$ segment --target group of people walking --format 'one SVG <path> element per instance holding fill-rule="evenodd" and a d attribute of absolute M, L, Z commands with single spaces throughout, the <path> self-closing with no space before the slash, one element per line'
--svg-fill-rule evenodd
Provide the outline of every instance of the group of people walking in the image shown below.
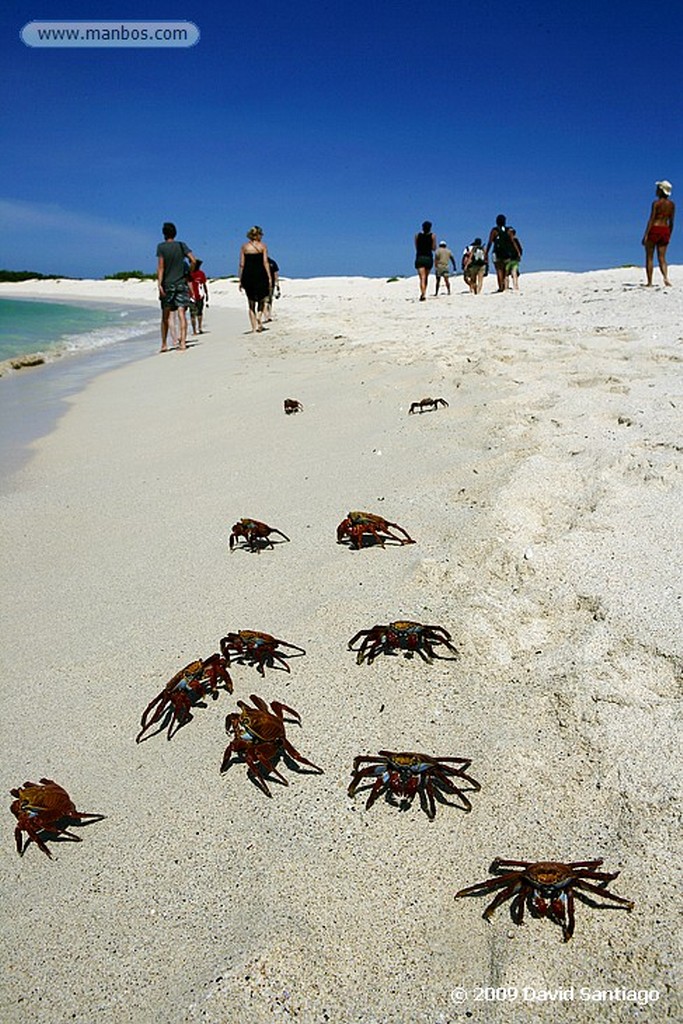
<path fill-rule="evenodd" d="M 519 288 L 519 265 L 524 251 L 514 228 L 508 225 L 505 215 L 499 213 L 485 245 L 480 237 L 476 237 L 465 249 L 462 255 L 461 266 L 464 278 L 472 294 L 480 294 L 489 268 L 489 255 L 492 251 L 498 293 Z M 675 205 L 671 199 L 673 187 L 668 180 L 656 181 L 656 194 L 642 241 L 645 251 L 645 263 L 647 286 L 653 285 L 654 253 L 657 252 L 659 266 L 665 286 L 670 286 L 666 253 L 674 225 Z M 434 268 L 436 280 L 434 296 L 438 296 L 441 281 L 450 295 L 450 268 L 457 272 L 455 258 L 446 241 L 438 242 L 430 221 L 425 221 L 420 232 L 415 235 L 415 267 L 419 276 L 420 301 L 426 301 L 429 275 Z"/>
<path fill-rule="evenodd" d="M 482 292 L 484 277 L 488 274 L 489 254 L 493 249 L 493 261 L 497 277 L 498 291 L 502 292 L 511 288 L 518 290 L 519 266 L 523 250 L 514 228 L 507 225 L 505 214 L 500 214 L 496 219 L 496 225 L 492 228 L 486 246 L 478 236 L 463 251 L 461 265 L 464 278 L 472 294 L 478 294 Z M 441 280 L 450 295 L 450 266 L 457 273 L 455 258 L 446 241 L 437 242 L 431 222 L 425 221 L 422 225 L 422 230 L 415 235 L 415 267 L 418 272 L 421 302 L 427 299 L 429 273 L 434 267 L 436 282 L 434 294 L 438 296 Z"/>
<path fill-rule="evenodd" d="M 176 240 L 177 230 L 173 223 L 165 222 L 162 229 L 164 241 L 157 245 L 157 280 L 161 311 L 161 352 L 169 352 L 169 339 L 176 350 L 184 351 L 187 347 L 187 312 L 189 311 L 194 335 L 202 334 L 204 310 L 209 304 L 208 282 L 205 273 L 201 270 L 202 260 L 197 259 L 186 243 Z M 269 255 L 263 240 L 263 230 L 255 225 L 247 233 L 247 242 L 241 247 L 239 263 L 239 289 L 246 294 L 252 331 L 259 332 L 263 331 L 263 323 L 272 320 L 272 299 L 280 296 L 278 264 Z"/>
<path fill-rule="evenodd" d="M 194 334 L 203 333 L 203 313 L 209 302 L 208 282 L 201 263 L 185 243 L 177 241 L 175 224 L 168 222 L 163 225 L 164 241 L 157 246 L 157 277 L 162 314 L 161 327 L 161 352 L 168 351 L 169 334 L 178 350 L 187 348 L 187 310 L 189 310 Z M 485 244 L 479 236 L 464 249 L 461 259 L 461 270 L 471 293 L 480 295 L 489 267 L 489 257 L 492 252 L 498 292 L 518 290 L 519 268 L 523 250 L 515 229 L 508 225 L 505 215 L 499 214 Z M 263 229 L 255 224 L 247 233 L 247 240 L 240 249 L 238 274 L 240 291 L 246 293 L 251 331 L 262 332 L 264 323 L 271 321 L 273 297 L 279 297 L 279 267 L 269 254 L 263 239 Z M 665 286 L 670 285 L 666 255 L 674 224 L 675 205 L 671 199 L 672 185 L 667 179 L 656 182 L 656 194 L 642 241 L 645 248 L 647 285 L 652 286 L 655 250 Z M 419 276 L 420 301 L 426 301 L 430 271 L 434 268 L 436 280 L 434 296 L 438 296 L 441 282 L 450 296 L 450 267 L 457 273 L 455 256 L 445 240 L 438 242 L 430 221 L 425 221 L 415 237 L 415 267 Z"/>

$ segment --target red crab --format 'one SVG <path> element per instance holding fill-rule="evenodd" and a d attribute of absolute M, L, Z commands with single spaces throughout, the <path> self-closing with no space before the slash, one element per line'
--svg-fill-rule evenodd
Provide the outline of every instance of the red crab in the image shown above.
<path fill-rule="evenodd" d="M 456 649 L 451 643 L 451 635 L 440 625 L 425 625 L 410 621 L 399 621 L 383 625 L 376 625 L 368 630 L 360 630 L 348 643 L 349 650 L 357 650 L 357 663 L 362 664 L 365 660 L 370 665 L 380 653 L 394 654 L 399 650 L 403 651 L 406 658 L 411 658 L 416 652 L 425 661 L 430 663 L 436 658 L 442 660 L 456 660 L 458 653 Z M 437 654 L 434 649 L 435 645 L 443 645 L 456 656 L 451 658 Z M 360 640 L 359 646 L 355 649 L 354 644 Z"/>
<path fill-rule="evenodd" d="M 481 788 L 479 783 L 466 774 L 472 760 L 451 757 L 439 758 L 416 752 L 392 752 L 383 750 L 375 757 L 358 756 L 354 759 L 352 781 L 347 792 L 352 798 L 365 779 L 372 788 L 366 802 L 367 809 L 382 795 L 386 794 L 387 801 L 395 804 L 398 797 L 400 810 L 408 810 L 417 792 L 423 810 L 431 821 L 435 818 L 437 800 L 442 803 L 450 803 L 443 794 L 455 794 L 458 802 L 453 804 L 468 812 L 473 808 L 464 791 L 478 792 Z"/>
<path fill-rule="evenodd" d="M 140 732 L 136 738 L 137 744 L 167 728 L 167 739 L 171 739 L 179 729 L 192 719 L 191 709 L 209 695 L 215 700 L 218 696 L 219 687 L 233 693 L 233 683 L 226 667 L 226 659 L 215 653 L 205 660 L 199 659 L 192 662 L 179 671 L 166 685 L 162 691 L 149 704 L 142 715 Z M 155 730 L 145 735 L 152 727 L 159 725 Z"/>
<path fill-rule="evenodd" d="M 303 407 L 302 403 L 295 399 L 288 398 L 284 400 L 284 412 L 289 415 L 290 414 L 299 412 L 303 411 Z"/>
<path fill-rule="evenodd" d="M 412 414 L 416 412 L 432 411 L 436 411 L 439 405 L 440 406 L 448 407 L 449 403 L 445 399 L 441 398 L 433 399 L 435 398 L 428 397 L 412 403 L 409 409 L 409 414 Z"/>
<path fill-rule="evenodd" d="M 231 552 L 240 538 L 244 538 L 246 545 L 253 551 L 260 553 L 261 547 L 275 547 L 269 536 L 272 532 L 279 535 L 289 542 L 289 538 L 277 529 L 273 528 L 262 522 L 248 518 L 243 518 L 233 525 L 229 541 L 229 545 Z"/>
<path fill-rule="evenodd" d="M 255 666 L 263 677 L 265 667 L 274 668 L 281 668 L 290 672 L 286 657 L 305 655 L 305 649 L 293 644 L 276 638 L 266 633 L 248 630 L 241 631 L 228 633 L 220 642 L 221 652 L 229 665 L 232 661 L 237 663 Z M 292 654 L 276 650 L 280 646 L 291 649 Z"/>
<path fill-rule="evenodd" d="M 247 764 L 251 778 L 268 797 L 272 796 L 265 777 L 272 773 L 286 786 L 287 781 L 276 768 L 276 763 L 280 757 L 309 766 L 316 774 L 324 771 L 299 754 L 286 738 L 285 723 L 290 722 L 300 725 L 300 717 L 295 710 L 276 701 L 272 702 L 269 711 L 266 701 L 253 693 L 249 698 L 256 707 L 250 707 L 243 701 L 237 702 L 241 710 L 226 717 L 226 732 L 233 737 L 225 751 L 220 772 L 228 771 L 233 753 L 243 759 Z M 285 713 L 293 717 L 285 720 Z"/>
<path fill-rule="evenodd" d="M 353 511 L 348 513 L 347 518 L 342 521 L 337 528 L 337 542 L 341 543 L 345 538 L 350 538 L 352 548 L 361 549 L 366 536 L 370 537 L 378 544 L 383 547 L 386 539 L 398 541 L 402 545 L 413 544 L 415 542 L 402 527 L 396 523 L 390 522 L 378 515 L 360 511 Z M 394 528 L 402 533 L 403 537 L 398 536 L 390 531 Z"/>
<path fill-rule="evenodd" d="M 500 876 L 460 890 L 455 897 L 484 895 L 499 890 L 482 915 L 487 922 L 498 906 L 512 898 L 510 913 L 514 923 L 521 926 L 526 908 L 534 918 L 547 917 L 562 928 L 563 941 L 569 941 L 574 931 L 574 899 L 600 909 L 624 909 L 630 912 L 633 908 L 633 902 L 609 892 L 606 885 L 618 877 L 619 872 L 608 873 L 597 870 L 604 862 L 600 859 L 589 861 L 565 863 L 553 862 L 532 862 L 497 859 L 491 865 L 490 872 Z M 610 906 L 595 899 L 595 896 L 614 901 L 619 906 Z"/>
<path fill-rule="evenodd" d="M 64 836 L 68 841 L 81 842 L 82 838 L 67 831 L 67 825 L 71 823 L 91 823 L 105 819 L 104 815 L 77 811 L 68 793 L 52 779 L 41 778 L 39 783 L 27 781 L 19 788 L 12 789 L 10 793 L 15 799 L 10 808 L 18 823 L 15 829 L 15 839 L 19 855 L 23 854 L 32 840 L 49 858 L 53 857 L 45 843 L 46 838 Z M 23 832 L 28 834 L 27 842 L 23 844 Z"/>

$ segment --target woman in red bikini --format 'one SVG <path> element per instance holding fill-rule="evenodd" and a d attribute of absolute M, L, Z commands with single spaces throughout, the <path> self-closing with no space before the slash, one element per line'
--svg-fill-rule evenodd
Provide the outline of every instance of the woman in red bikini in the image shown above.
<path fill-rule="evenodd" d="M 646 251 L 646 264 L 647 286 L 652 286 L 654 258 L 654 250 L 657 249 L 658 262 L 665 286 L 670 286 L 666 256 L 666 252 L 674 226 L 675 205 L 670 198 L 672 187 L 670 181 L 665 180 L 656 182 L 656 193 L 657 197 L 652 206 L 642 243 Z"/>

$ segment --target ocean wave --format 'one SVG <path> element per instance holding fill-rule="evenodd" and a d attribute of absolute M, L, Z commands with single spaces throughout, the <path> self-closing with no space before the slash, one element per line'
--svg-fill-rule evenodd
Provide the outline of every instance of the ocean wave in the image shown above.
<path fill-rule="evenodd" d="M 53 362 L 66 356 L 85 354 L 90 351 L 98 351 L 108 347 L 136 340 L 158 329 L 158 317 L 139 319 L 139 311 L 123 310 L 118 314 L 121 320 L 129 321 L 131 317 L 136 317 L 135 321 L 114 325 L 110 324 L 87 331 L 72 333 L 66 333 L 42 347 L 22 352 L 17 352 L 0 360 L 0 375 L 30 367 Z"/>

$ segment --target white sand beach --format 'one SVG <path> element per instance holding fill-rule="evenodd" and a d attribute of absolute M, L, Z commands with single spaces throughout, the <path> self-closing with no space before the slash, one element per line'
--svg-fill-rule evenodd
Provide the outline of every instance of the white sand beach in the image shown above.
<path fill-rule="evenodd" d="M 104 821 L 75 829 L 83 843 L 50 842 L 52 861 L 33 843 L 18 857 L 8 796 L 0 864 L 5 972 L 0 1011 L 2 1024 L 214 1024 L 298 1021 L 304 1024 L 424 1024 L 681 1020 L 675 973 L 681 928 L 675 897 L 680 861 L 678 698 L 683 670 L 681 515 L 683 500 L 683 267 L 672 267 L 673 288 L 644 289 L 642 269 L 524 275 L 517 294 L 470 296 L 455 278 L 452 293 L 419 304 L 417 282 L 351 278 L 286 280 L 268 331 L 249 334 L 246 301 L 233 280 L 212 283 L 206 333 L 185 352 L 145 358 L 97 378 L 76 395 L 52 432 L 33 444 L 31 460 L 3 486 L 3 789 L 48 776 L 66 788 L 79 810 L 107 815 Z M 486 898 L 453 899 L 458 890 L 484 880 L 495 857 L 536 862 L 603 859 L 612 892 L 635 902 L 631 913 L 576 904 L 576 932 L 569 943 L 547 918 L 512 924 L 509 901 L 483 922 Z M 287 672 L 230 666 L 235 691 L 208 702 L 170 742 L 162 734 L 135 745 L 142 710 L 184 664 L 218 651 L 220 638 L 239 629 L 263 630 L 307 649 Z M 408 810 L 347 795 L 353 758 L 384 750 L 467 757 L 482 791 L 471 794 L 472 813 L 439 803 L 433 822 L 415 804 Z M 295 707 L 303 725 L 286 730 L 297 751 L 324 769 L 320 776 L 279 767 L 289 783 L 264 796 L 237 762 L 221 775 L 226 716 L 253 693 Z M 460 657 L 432 663 L 382 655 L 360 666 L 346 644 L 357 631 L 401 619 L 441 625 L 451 633 Z M 46 282 L 1 286 L 1 296 L 155 302 L 154 282 Z M 336 543 L 336 524 L 357 508 L 404 526 L 416 544 L 354 551 Z M 243 516 L 263 520 L 291 538 L 259 554 L 227 548 L 231 525 Z M 428 395 L 449 406 L 409 416 L 410 404 Z M 304 412 L 284 416 L 286 397 L 300 400 Z"/>

